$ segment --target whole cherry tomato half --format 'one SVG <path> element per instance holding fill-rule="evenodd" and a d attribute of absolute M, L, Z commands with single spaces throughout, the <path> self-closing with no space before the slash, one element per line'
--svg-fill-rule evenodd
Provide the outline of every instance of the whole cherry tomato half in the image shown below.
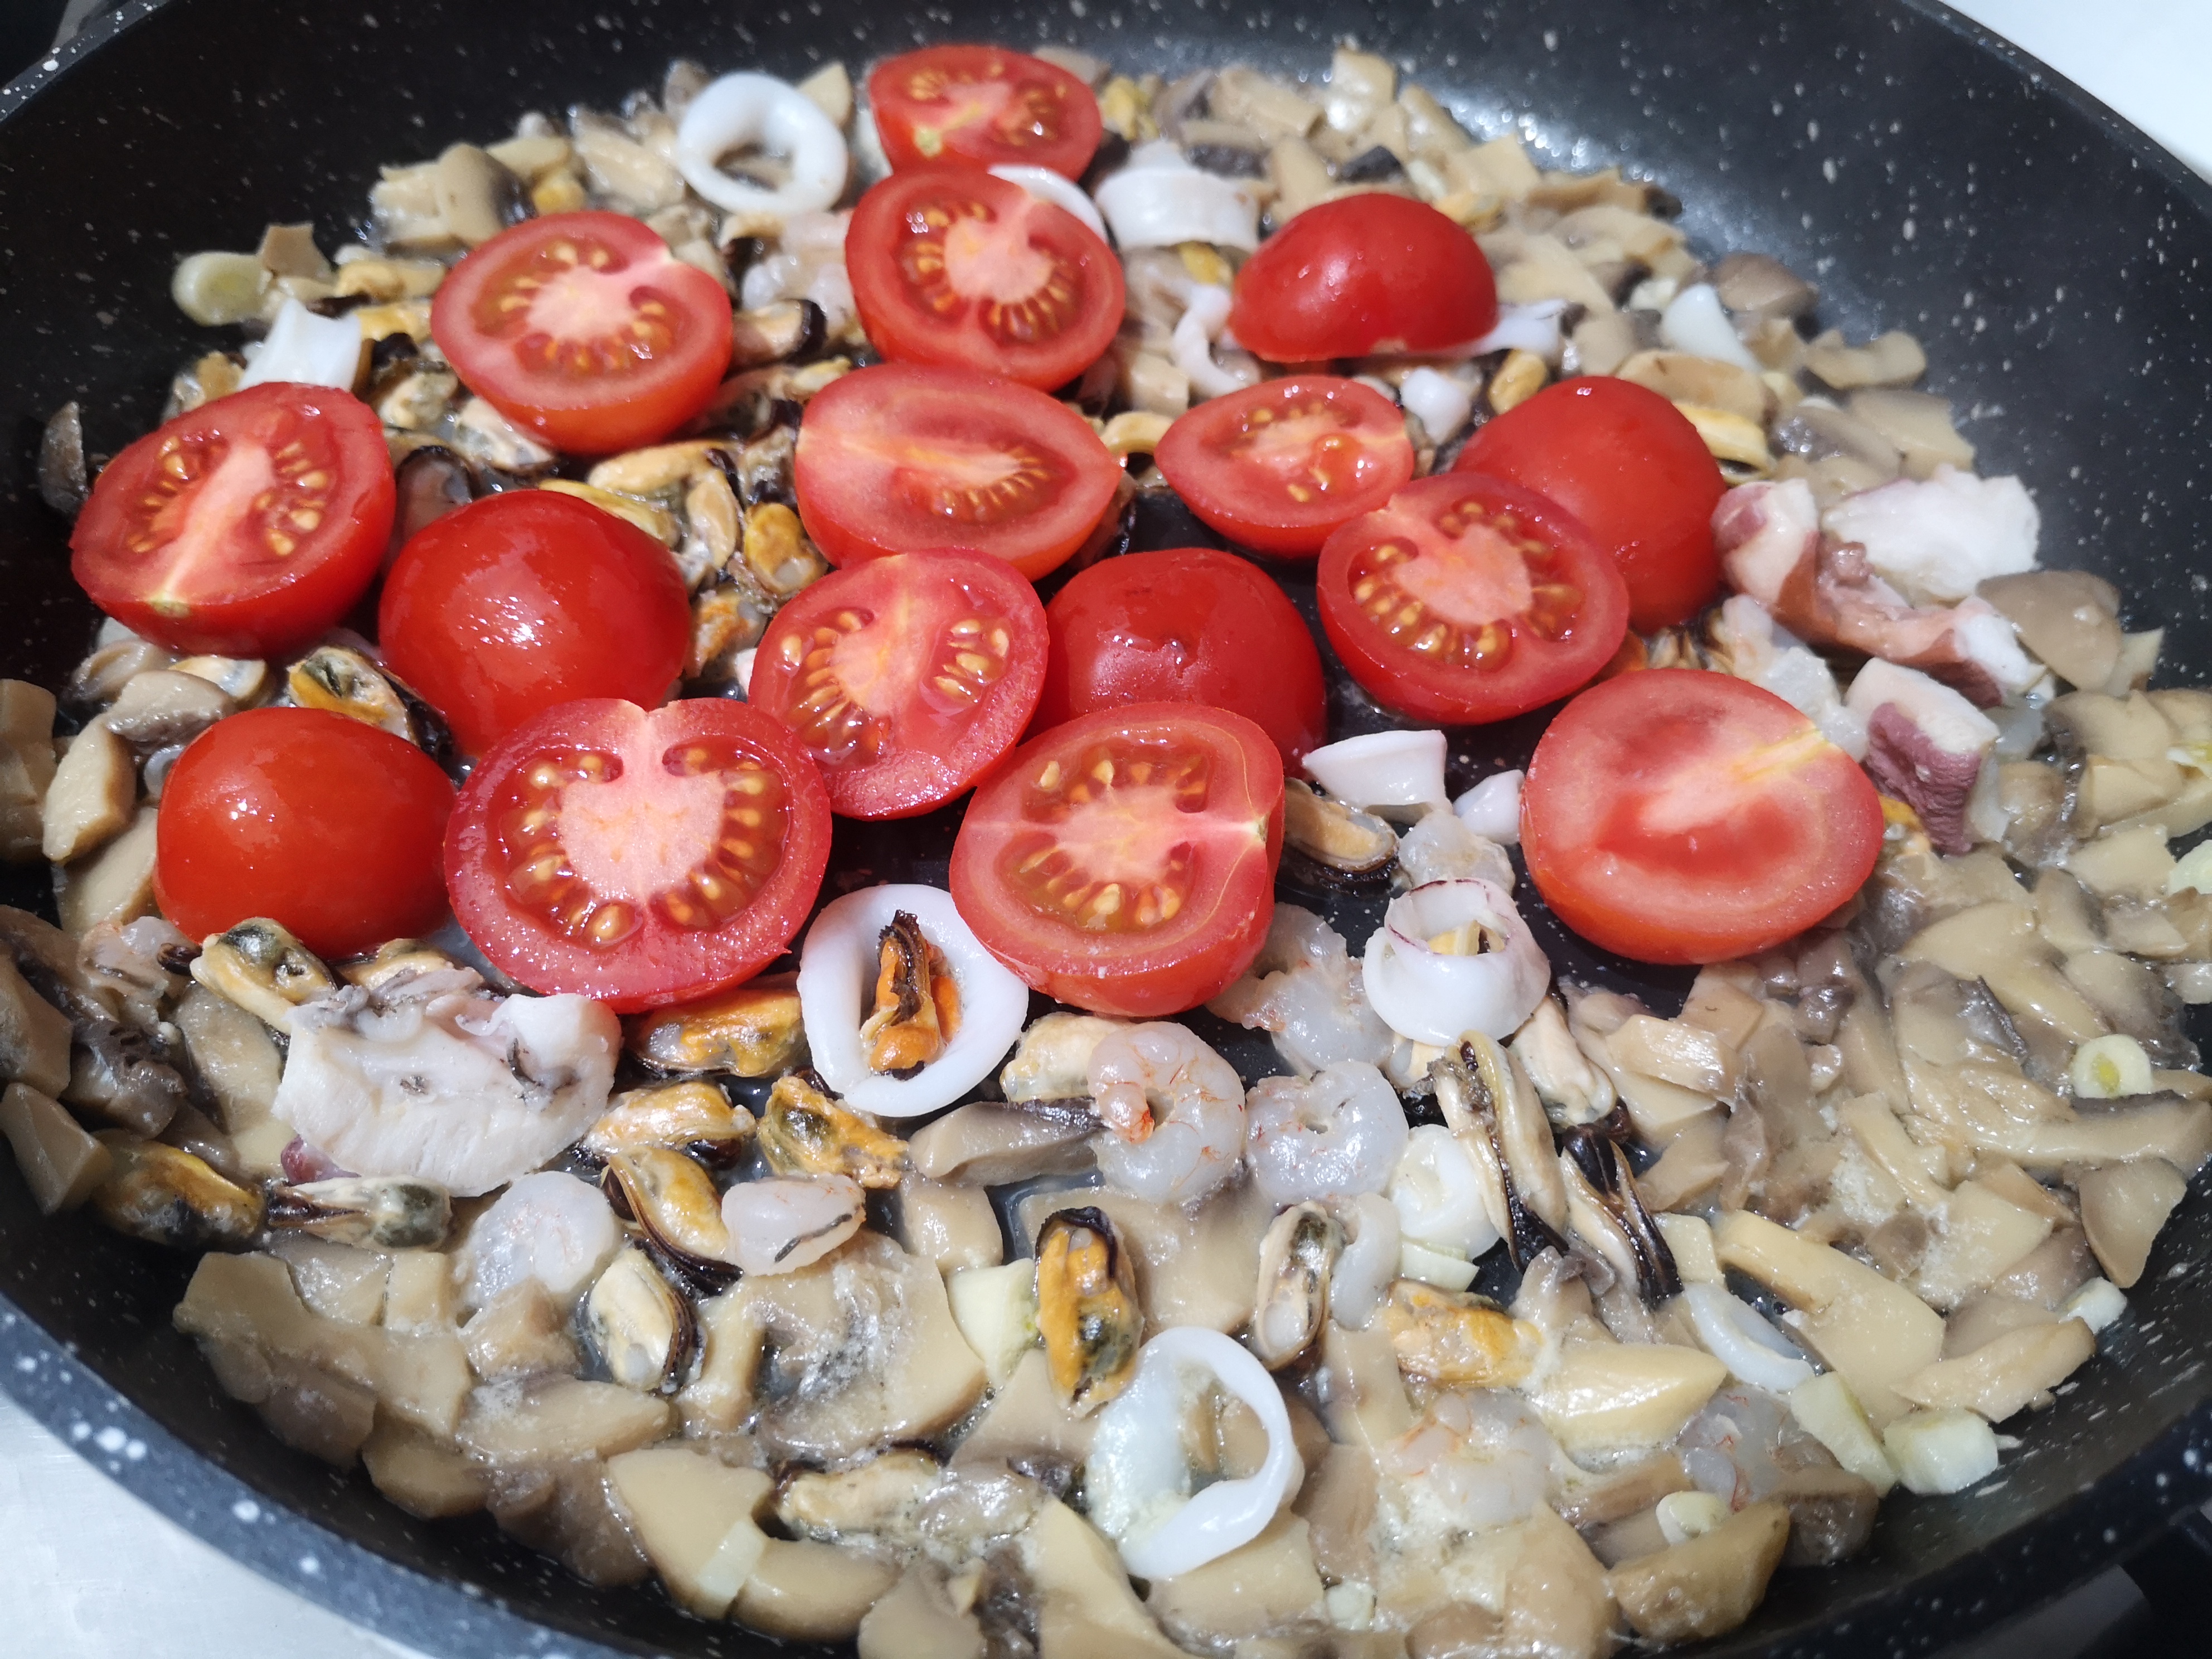
<path fill-rule="evenodd" d="M 705 996 L 749 979 L 783 951 L 811 908 L 827 863 L 830 820 L 829 800 L 812 763 L 782 724 L 746 704 L 718 699 L 678 702 L 651 712 L 620 700 L 589 699 L 550 708 L 511 732 L 477 763 L 459 796 L 445 842 L 445 870 L 457 920 L 492 963 L 532 990 L 587 994 L 623 1012 Z"/>
<path fill-rule="evenodd" d="M 1469 232 L 1433 208 L 1403 197 L 1378 192 L 1353 195 L 1306 209 L 1265 240 L 1236 275 L 1229 326 L 1238 343 L 1269 362 L 1299 362 L 1389 352 L 1431 352 L 1469 344 L 1490 331 L 1498 317 L 1495 283 L 1488 263 Z"/>
<path fill-rule="evenodd" d="M 465 255 L 439 289 L 432 306 L 432 335 L 465 385 L 554 448 L 576 454 L 606 454 L 653 442 L 690 420 L 705 407 L 731 367 L 733 325 L 730 301 L 715 279 L 677 258 L 663 239 L 636 219 L 612 212 L 584 211 L 532 219 L 501 233 Z"/>
<path fill-rule="evenodd" d="M 1304 620 L 1274 580 L 1249 561 L 1218 550 L 1190 548 L 1133 553 L 1102 561 L 1068 580 L 1046 609 L 1051 650 L 1035 726 L 1040 732 L 1083 714 L 1138 702 L 1181 702 L 1232 711 L 1260 725 L 1291 766 L 1326 739 L 1326 691 L 1319 654 Z"/>
<path fill-rule="evenodd" d="M 1626 380 L 1590 375 L 1558 383 L 1480 427 L 1462 453 L 1455 468 L 1498 477 L 1551 498 L 1571 512 L 1615 558 L 1628 585 L 1632 628 L 1644 633 L 1685 622 L 1713 600 L 1721 575 L 1710 521 L 1726 484 L 1695 428 L 1667 398 Z"/>
<path fill-rule="evenodd" d="M 376 413 L 349 393 L 321 386 L 270 382 L 204 404 L 128 446 L 101 471 L 71 535 L 73 575 L 101 610 L 143 636 L 180 652 L 249 657 L 282 655 L 309 642 L 341 620 L 376 577 L 396 502 L 392 473 Z"/>
<path fill-rule="evenodd" d="M 223 719 L 191 742 L 165 785 L 157 824 L 155 891 L 162 913 L 197 939 L 256 916 L 275 919 L 318 955 L 335 958 L 366 952 L 388 940 L 434 932 L 447 912 L 440 851 L 455 793 L 444 772 L 416 746 L 384 731 L 328 711 L 280 707 L 248 711 Z"/>
<path fill-rule="evenodd" d="M 684 580 L 665 549 L 635 526 L 577 497 L 549 490 L 513 490 L 481 500 L 433 521 L 408 542 L 385 581 L 379 613 L 380 638 L 392 671 L 445 716 L 464 750 L 479 755 L 506 732 L 546 708 L 582 697 L 615 696 L 650 706 L 664 700 L 683 668 L 691 630 Z"/>
<path fill-rule="evenodd" d="M 1701 964 L 1749 956 L 1792 938 L 1843 905 L 1871 874 L 1885 830 L 1879 796 L 1863 770 L 1800 712 L 1770 692 L 1723 673 L 1668 669 L 1629 672 L 1590 688 L 1555 716 L 1533 754 L 1522 797 L 1522 845 L 1532 879 L 1555 915 L 1589 940 L 1638 961 Z"/>
<path fill-rule="evenodd" d="M 868 76 L 869 99 L 885 155 L 895 170 L 948 161 L 985 168 L 1002 165 L 1043 167 L 1073 179 L 1082 177 L 1102 137 L 1103 125 L 1096 98 L 1081 80 L 1043 59 L 990 46 L 951 45 L 927 47 L 885 60 Z"/>

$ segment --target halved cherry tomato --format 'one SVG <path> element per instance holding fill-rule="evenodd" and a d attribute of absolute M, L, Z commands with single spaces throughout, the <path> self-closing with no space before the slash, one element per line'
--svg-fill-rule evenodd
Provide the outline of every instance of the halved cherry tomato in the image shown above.
<path fill-rule="evenodd" d="M 1496 325 L 1497 304 L 1493 273 L 1471 234 L 1442 213 L 1419 202 L 1386 193 L 1363 193 L 1309 207 L 1262 243 L 1236 276 L 1229 326 L 1239 343 L 1268 362 L 1293 362 L 1395 352 L 1436 351 L 1474 343 Z"/>
<path fill-rule="evenodd" d="M 961 915 L 984 945 L 1033 988 L 1097 1013 L 1156 1018 L 1200 1005 L 1233 981 L 1255 958 L 1269 929 L 1282 832 L 1282 762 L 1264 731 L 1239 714 L 1189 705 L 1154 703 L 1105 709 L 1076 718 L 1021 747 L 976 790 L 953 847 L 949 883 Z"/>
<path fill-rule="evenodd" d="M 207 729 L 184 750 L 166 782 L 156 830 L 155 895 L 163 914 L 195 939 L 223 931 L 250 917 L 267 917 L 280 922 L 316 953 L 334 958 L 370 951 L 390 939 L 428 933 L 447 913 L 440 851 L 455 791 L 441 769 L 412 744 L 368 725 L 327 711 L 281 707 L 239 713 Z"/>
<path fill-rule="evenodd" d="M 835 811 L 858 818 L 896 818 L 924 811 L 963 792 L 1017 742 L 1034 710 L 1046 672 L 1046 617 L 1032 587 L 1005 563 L 979 554 L 897 555 L 836 571 L 810 586 L 777 613 L 757 651 L 747 702 L 789 726 L 820 769 Z"/>
<path fill-rule="evenodd" d="M 1052 648 L 1036 724 L 1039 732 L 1096 710 L 1141 702 L 1194 703 L 1235 712 L 1261 726 L 1290 765 L 1326 739 L 1326 693 L 1320 659 L 1306 623 L 1274 580 L 1249 561 L 1212 550 L 1189 548 L 1127 554 L 1103 561 L 1072 578 L 1046 608 Z"/>
<path fill-rule="evenodd" d="M 477 764 L 460 793 L 445 842 L 445 872 L 457 920 L 493 964 L 532 990 L 588 994 L 623 1012 L 709 994 L 749 978 L 782 952 L 811 909 L 827 863 L 830 811 L 819 775 L 788 730 L 760 710 L 721 699 L 682 701 L 650 712 L 619 699 L 590 699 L 552 708 L 513 732 Z"/>
<path fill-rule="evenodd" d="M 618 697 L 651 706 L 664 700 L 683 668 L 691 631 L 685 583 L 665 548 L 628 522 L 574 496 L 547 490 L 515 490 L 485 498 L 434 520 L 408 542 L 385 581 L 378 629 L 390 668 L 446 718 L 465 751 L 480 755 L 508 730 L 545 708 L 581 697 Z"/>
<path fill-rule="evenodd" d="M 1043 167 L 1071 179 L 1080 179 L 1101 139 L 1103 126 L 1097 103 L 1089 88 L 1073 76 L 1045 60 L 990 46 L 948 45 L 927 47 L 886 60 L 870 73 L 868 94 L 885 157 L 896 170 L 945 160 L 984 167 L 1004 164 Z"/>
<path fill-rule="evenodd" d="M 871 187 L 854 210 L 847 234 L 847 267 L 860 317 L 871 341 L 890 360 L 981 369 L 1048 392 L 1074 378 L 1104 353 L 1122 321 L 1125 292 L 1121 263 L 1096 234 L 1065 210 L 1036 199 L 1018 185 L 971 167 L 940 164 L 902 171 Z"/>
<path fill-rule="evenodd" d="M 729 299 L 712 276 L 678 259 L 660 236 L 627 215 L 590 210 L 534 218 L 503 232 L 465 255 L 438 289 L 432 309 L 433 337 L 467 386 L 556 449 L 579 454 L 609 453 L 653 441 L 704 409 L 731 366 L 733 319 Z"/>
<path fill-rule="evenodd" d="M 1627 672 L 1584 691 L 1553 720 L 1533 755 L 1522 796 L 1522 845 L 1531 876 L 1547 904 L 1568 926 L 1602 947 L 1644 962 L 1702 964 L 1753 954 L 1790 939 L 1839 908 L 1871 874 L 1885 828 L 1878 794 L 1861 769 L 1804 715 L 1773 694 L 1723 673 L 1666 669 Z"/>
<path fill-rule="evenodd" d="M 1317 595 L 1323 629 L 1352 675 L 1380 702 L 1417 718 L 1446 723 L 1480 723 L 1504 719 L 1541 706 L 1589 683 L 1619 648 L 1627 624 L 1627 595 L 1618 568 L 1570 515 L 1541 497 L 1487 477 L 1455 472 L 1416 481 L 1397 492 L 1384 508 L 1356 520 L 1329 537 L 1317 564 Z"/>
<path fill-rule="evenodd" d="M 1613 554 L 1628 584 L 1632 627 L 1644 633 L 1685 622 L 1713 599 L 1721 574 L 1710 520 L 1726 484 L 1695 428 L 1667 398 L 1628 380 L 1592 375 L 1560 382 L 1481 426 L 1462 452 L 1455 467 L 1504 478 L 1559 502 Z"/>
<path fill-rule="evenodd" d="M 1173 422 L 1153 458 L 1170 484 L 1201 521 L 1238 544 L 1277 555 L 1315 553 L 1333 530 L 1359 514 L 1378 507 L 1414 474 L 1415 457 L 1401 413 L 1389 400 L 1356 381 L 1322 374 L 1271 380 L 1224 397 L 1208 398 Z"/>
<path fill-rule="evenodd" d="M 955 368 L 887 363 L 848 374 L 816 395 L 805 410 L 794 462 L 793 487 L 806 532 L 828 558 L 840 566 L 895 553 L 974 550 L 1003 560 L 1032 580 L 1056 568 L 1084 544 L 1113 500 L 1124 474 L 1121 465 L 1080 416 L 1042 393 L 1008 380 Z"/>
<path fill-rule="evenodd" d="M 377 415 L 356 397 L 328 387 L 269 382 L 204 404 L 130 444 L 100 472 L 71 536 L 73 575 L 101 610 L 143 636 L 179 651 L 252 657 L 282 654 L 317 637 L 343 617 L 374 579 L 394 512 L 393 479 Z"/>

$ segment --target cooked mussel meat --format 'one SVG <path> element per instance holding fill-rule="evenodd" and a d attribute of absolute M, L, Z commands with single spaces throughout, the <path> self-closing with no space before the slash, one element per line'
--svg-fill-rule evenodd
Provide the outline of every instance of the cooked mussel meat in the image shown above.
<path fill-rule="evenodd" d="M 663 1073 L 684 1074 L 723 1072 L 750 1078 L 777 1074 L 799 1063 L 805 1055 L 805 1037 L 795 974 L 764 975 L 735 989 L 703 1000 L 656 1010 L 629 1023 L 625 1046 L 647 1067 Z"/>
<path fill-rule="evenodd" d="M 727 1287 L 737 1275 L 728 1259 L 729 1235 L 724 1221 L 720 1195 L 707 1170 L 691 1158 L 664 1147 L 641 1146 L 613 1152 L 607 1156 L 600 1185 L 618 1217 L 629 1225 L 678 1278 L 703 1295 Z"/>
<path fill-rule="evenodd" d="M 1565 1251 L 1566 1193 L 1553 1157 L 1551 1131 L 1534 1091 L 1512 1073 L 1510 1057 L 1492 1039 L 1471 1033 L 1455 1048 L 1433 1060 L 1428 1070 L 1444 1121 L 1468 1151 L 1516 1266 L 1522 1266 L 1547 1247 Z"/>
<path fill-rule="evenodd" d="M 672 1394 L 681 1387 L 699 1347 L 697 1316 L 690 1301 L 672 1285 L 644 1250 L 633 1244 L 619 1252 L 594 1283 L 580 1309 L 578 1321 L 589 1346 L 612 1382 L 644 1392 Z"/>
<path fill-rule="evenodd" d="M 908 1076 L 939 1056 L 959 1028 L 959 988 L 941 951 L 926 938 L 915 915 L 901 909 L 883 929 L 878 941 L 878 969 L 872 1013 L 860 1024 L 860 1036 L 872 1070 L 899 1077 Z"/>
<path fill-rule="evenodd" d="M 759 1146 L 769 1166 L 780 1176 L 842 1175 L 865 1188 L 881 1190 L 896 1187 L 910 1164 L 907 1144 L 837 1102 L 812 1071 L 787 1073 L 773 1086 L 759 1126 Z"/>
<path fill-rule="evenodd" d="M 325 645 L 317 648 L 287 670 L 286 688 L 293 702 L 301 707 L 338 714 L 412 743 L 416 732 L 407 704 L 380 670 L 364 653 L 343 646 Z"/>
<path fill-rule="evenodd" d="M 190 1251 L 244 1248 L 261 1229 L 264 1206 L 258 1193 L 228 1180 L 201 1158 L 176 1147 L 111 1131 L 98 1137 L 111 1154 L 111 1171 L 88 1201 L 98 1218 L 117 1231 L 154 1243 Z"/>
<path fill-rule="evenodd" d="M 1249 1346 L 1271 1370 L 1288 1364 L 1305 1351 L 1327 1322 L 1331 1276 L 1346 1245 L 1344 1230 L 1322 1205 L 1310 1201 L 1293 1205 L 1276 1218 L 1261 1241 L 1256 1301 L 1249 1333 Z"/>
<path fill-rule="evenodd" d="M 1634 1279 L 1644 1301 L 1651 1305 L 1681 1293 L 1682 1283 L 1669 1247 L 1638 1194 L 1626 1157 L 1619 1144 L 1599 1127 L 1585 1127 L 1567 1131 L 1561 1138 L 1560 1165 L 1566 1182 L 1572 1227 L 1617 1270 Z"/>
<path fill-rule="evenodd" d="M 267 1202 L 267 1222 L 272 1228 L 303 1231 L 335 1243 L 384 1249 L 435 1248 L 444 1241 L 452 1220 L 449 1193 L 436 1183 L 409 1176 L 348 1176 L 276 1188 Z"/>
<path fill-rule="evenodd" d="M 289 1031 L 292 1009 L 334 993 L 338 984 L 327 967 L 280 923 L 266 918 L 252 918 L 204 940 L 201 953 L 191 963 L 191 973 L 198 982 L 246 1010 L 278 1030 Z"/>
<path fill-rule="evenodd" d="M 618 1151 L 646 1146 L 690 1152 L 692 1156 L 719 1165 L 734 1162 L 752 1138 L 757 1126 L 750 1112 L 731 1103 L 720 1090 L 704 1081 L 693 1080 L 630 1091 L 613 1097 L 608 1111 L 590 1128 L 580 1144 L 584 1152 L 603 1160 Z"/>
<path fill-rule="evenodd" d="M 1046 1349 L 1049 1377 L 1056 1391 L 1078 1414 L 1087 1414 L 1120 1394 L 1133 1374 L 1144 1333 L 1144 1315 L 1137 1291 L 1133 1261 L 1103 1212 L 1092 1206 L 1056 1212 L 1042 1223 L 1037 1239 L 1037 1326 Z"/>
<path fill-rule="evenodd" d="M 1302 781 L 1286 779 L 1284 799 L 1284 842 L 1334 877 L 1353 881 L 1378 878 L 1388 872 L 1397 854 L 1397 834 L 1382 820 L 1320 793 Z"/>
<path fill-rule="evenodd" d="M 1393 1285 L 1382 1316 L 1402 1372 L 1441 1388 L 1510 1388 L 1526 1380 L 1533 1372 L 1542 1352 L 1542 1335 L 1534 1325 L 1516 1319 L 1488 1298 L 1471 1292 L 1445 1291 L 1417 1280 L 1401 1279 Z"/>

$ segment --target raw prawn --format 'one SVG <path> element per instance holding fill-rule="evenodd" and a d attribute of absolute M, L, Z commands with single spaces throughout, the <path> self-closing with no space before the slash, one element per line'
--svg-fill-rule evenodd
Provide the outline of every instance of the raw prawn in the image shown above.
<path fill-rule="evenodd" d="M 1246 1098 L 1247 1143 L 1244 1155 L 1261 1192 L 1277 1206 L 1335 1196 L 1380 1192 L 1389 1181 L 1409 1134 L 1404 1112 L 1395 1091 L 1373 1064 L 1349 1060 L 1329 1065 L 1306 1081 L 1279 1077 L 1262 1079 Z"/>
<path fill-rule="evenodd" d="M 1087 1068 L 1094 1111 L 1112 1133 L 1096 1141 L 1098 1164 L 1109 1185 L 1149 1201 L 1190 1203 L 1207 1195 L 1235 1173 L 1243 1150 L 1245 1121 L 1242 1081 L 1222 1057 L 1182 1025 L 1152 1022 L 1114 1033 L 1097 1044 Z"/>

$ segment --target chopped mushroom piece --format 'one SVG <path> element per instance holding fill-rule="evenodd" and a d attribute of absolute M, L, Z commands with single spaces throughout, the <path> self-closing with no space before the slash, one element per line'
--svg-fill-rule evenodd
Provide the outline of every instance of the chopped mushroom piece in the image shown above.
<path fill-rule="evenodd" d="M 1610 1571 L 1606 1583 L 1638 1637 L 1652 1643 L 1670 1643 L 1717 1637 L 1741 1626 L 1764 1596 L 1770 1578 L 1783 1559 L 1790 1528 L 1790 1510 L 1780 1503 L 1763 1502 L 1746 1506 L 1710 1532 Z"/>

